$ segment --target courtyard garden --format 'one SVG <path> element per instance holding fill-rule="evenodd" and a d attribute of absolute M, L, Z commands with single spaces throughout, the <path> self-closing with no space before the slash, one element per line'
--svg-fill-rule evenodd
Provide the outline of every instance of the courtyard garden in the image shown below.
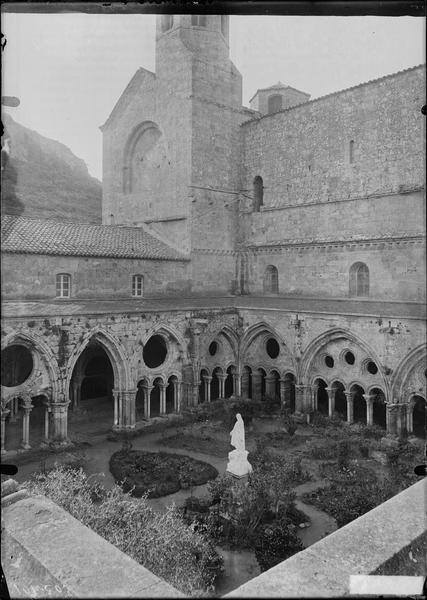
<path fill-rule="evenodd" d="M 348 425 L 337 416 L 330 418 L 316 414 L 310 424 L 298 422 L 273 399 L 262 402 L 233 398 L 201 405 L 187 410 L 182 424 L 171 428 L 167 423 L 155 433 L 129 438 L 122 435 L 121 447 L 108 455 L 108 464 L 113 480 L 121 485 L 103 486 L 92 480 L 83 461 L 83 469 L 62 467 L 34 476 L 29 484 L 33 491 L 47 495 L 102 536 L 187 595 L 218 595 L 218 583 L 224 576 L 224 556 L 227 552 L 253 556 L 260 572 L 266 570 L 368 511 L 418 480 L 412 469 L 424 461 L 422 444 L 412 441 L 386 442 L 382 428 L 357 424 Z M 237 411 L 242 415 L 245 425 L 246 446 L 253 472 L 243 480 L 237 480 L 225 473 L 230 445 L 230 434 Z M 167 504 L 158 504 L 163 497 L 171 499 Z"/>

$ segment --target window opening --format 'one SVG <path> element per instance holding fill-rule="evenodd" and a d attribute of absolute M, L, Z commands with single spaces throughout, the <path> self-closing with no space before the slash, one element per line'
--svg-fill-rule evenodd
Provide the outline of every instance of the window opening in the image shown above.
<path fill-rule="evenodd" d="M 276 267 L 272 265 L 268 265 L 266 269 L 264 279 L 264 292 L 278 293 L 279 287 L 278 275 L 278 271 Z"/>
<path fill-rule="evenodd" d="M 62 298 L 66 298 L 70 297 L 71 279 L 71 275 L 63 273 L 56 275 L 56 296 Z"/>
<path fill-rule="evenodd" d="M 350 295 L 361 297 L 369 295 L 369 270 L 366 264 L 362 263 L 355 263 L 350 270 Z"/>
<path fill-rule="evenodd" d="M 253 181 L 253 208 L 254 212 L 260 212 L 260 208 L 263 204 L 263 189 L 264 191 L 263 181 L 262 177 L 257 175 Z"/>
<path fill-rule="evenodd" d="M 143 295 L 143 276 L 141 275 L 134 275 L 132 278 L 132 295 L 136 297 L 142 297 Z"/>

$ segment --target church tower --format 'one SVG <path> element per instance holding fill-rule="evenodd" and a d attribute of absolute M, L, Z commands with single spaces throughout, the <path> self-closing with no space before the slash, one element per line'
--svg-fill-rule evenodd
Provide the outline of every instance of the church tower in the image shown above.
<path fill-rule="evenodd" d="M 240 123 L 248 118 L 248 110 L 242 108 L 242 93 L 241 76 L 229 58 L 229 15 L 158 15 L 156 26 L 156 73 L 140 68 L 123 93 L 102 129 L 104 137 L 103 223 L 147 226 L 168 243 L 191 255 L 193 267 L 193 280 L 207 290 L 219 290 L 216 277 L 199 277 L 199 269 L 205 270 L 214 253 L 222 253 L 224 280 L 221 286 L 230 289 L 234 275 L 234 251 L 238 192 L 240 188 L 239 173 L 240 159 Z"/>

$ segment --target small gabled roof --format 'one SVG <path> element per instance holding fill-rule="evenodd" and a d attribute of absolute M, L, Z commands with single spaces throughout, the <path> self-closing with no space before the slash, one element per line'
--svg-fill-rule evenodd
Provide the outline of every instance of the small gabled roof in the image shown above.
<path fill-rule="evenodd" d="M 132 227 L 112 225 L 96 225 L 83 223 L 65 222 L 20 216 L 6 215 L 2 217 L 1 229 L 2 235 L 2 253 L 13 253 L 42 254 L 64 256 L 81 256 L 159 260 L 187 260 L 187 257 L 139 227 Z"/>
<path fill-rule="evenodd" d="M 271 86 L 265 88 L 261 88 L 257 90 L 250 100 L 249 102 L 251 102 L 256 96 L 259 92 L 267 91 L 272 90 L 277 90 L 290 89 L 297 92 L 301 94 L 303 94 L 309 97 L 311 95 L 307 93 L 297 89 L 291 86 L 284 84 L 280 81 L 275 84 Z"/>

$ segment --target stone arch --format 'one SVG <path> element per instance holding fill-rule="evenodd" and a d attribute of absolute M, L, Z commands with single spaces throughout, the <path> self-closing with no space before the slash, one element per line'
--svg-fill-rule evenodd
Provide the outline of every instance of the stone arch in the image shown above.
<path fill-rule="evenodd" d="M 279 273 L 277 267 L 274 265 L 269 265 L 264 269 L 263 282 L 263 292 L 266 293 L 275 293 L 275 294 L 279 292 Z"/>
<path fill-rule="evenodd" d="M 163 338 L 167 348 L 167 354 L 163 363 L 160 365 L 162 372 L 168 371 L 172 371 L 177 362 L 183 363 L 189 359 L 186 351 L 187 345 L 184 339 L 178 331 L 169 325 L 162 323 L 158 323 L 153 327 L 143 336 L 139 338 L 135 351 L 134 358 L 134 362 L 138 380 L 148 373 L 155 371 L 158 367 L 151 369 L 144 362 L 142 354 L 144 347 L 150 338 L 157 335 Z"/>
<path fill-rule="evenodd" d="M 421 344 L 408 353 L 401 362 L 393 374 L 391 381 L 391 386 L 392 396 L 395 402 L 408 402 L 411 395 L 417 393 L 426 396 L 426 380 L 424 372 L 427 362 L 427 349 L 425 344 Z"/>
<path fill-rule="evenodd" d="M 90 342 L 95 342 L 100 345 L 107 355 L 110 361 L 113 371 L 115 389 L 125 390 L 130 387 L 129 361 L 125 350 L 119 340 L 109 333 L 99 328 L 97 328 L 86 334 L 80 344 L 73 351 L 68 361 L 67 367 L 66 388 L 68 391 L 68 397 L 70 397 L 72 375 L 78 360 Z"/>
<path fill-rule="evenodd" d="M 378 367 L 378 384 L 382 386 L 386 391 L 386 396 L 389 397 L 389 386 L 387 381 L 384 376 L 380 366 L 381 362 L 375 351 L 365 342 L 353 333 L 341 328 L 337 327 L 324 332 L 309 343 L 304 352 L 301 361 L 299 371 L 299 378 L 302 383 L 308 383 L 310 378 L 311 370 L 316 363 L 318 356 L 325 351 L 327 345 L 343 339 L 347 342 L 351 342 L 374 361 Z M 331 380 L 336 381 L 339 377 L 331 371 Z M 352 375 L 352 383 L 360 384 L 360 382 L 353 379 L 355 375 Z M 324 379 L 324 374 L 319 372 L 317 368 L 314 372 L 319 374 Z M 362 383 L 362 387 L 367 388 L 366 384 Z M 345 382 L 344 387 L 349 387 Z"/>
<path fill-rule="evenodd" d="M 372 423 L 385 429 L 387 425 L 387 404 L 385 395 L 384 391 L 381 387 L 377 386 L 371 386 L 368 390 L 368 394 L 372 399 Z"/>
<path fill-rule="evenodd" d="M 420 393 L 413 393 L 409 399 L 408 414 L 407 418 L 408 426 L 408 431 L 416 437 L 425 440 L 426 424 L 426 418 L 427 408 L 426 397 Z"/>
<path fill-rule="evenodd" d="M 1 350 L 13 345 L 22 345 L 30 350 L 36 359 L 32 372 L 26 381 L 22 384 L 13 388 L 7 388 L 1 385 L 2 396 L 10 391 L 30 390 L 32 395 L 44 394 L 47 389 L 51 389 L 52 401 L 60 400 L 60 394 L 62 391 L 62 378 L 60 369 L 56 358 L 50 346 L 37 334 L 27 332 L 17 331 L 5 337 L 2 341 Z M 46 376 L 43 376 L 43 368 L 44 368 Z"/>
<path fill-rule="evenodd" d="M 353 412 L 353 417 L 354 421 L 363 423 L 367 423 L 367 405 L 366 401 L 364 397 L 365 391 L 365 387 L 358 383 L 352 383 L 349 387 L 349 391 L 352 392 Z"/>
<path fill-rule="evenodd" d="M 152 121 L 144 121 L 136 126 L 132 131 L 127 141 L 124 149 L 123 164 L 123 176 L 122 185 L 123 193 L 127 194 L 135 191 L 135 182 L 134 161 L 136 148 L 143 138 L 149 136 L 146 145 L 147 146 L 146 151 L 150 151 L 156 144 L 162 135 L 162 134 L 157 124 Z"/>
<path fill-rule="evenodd" d="M 283 337 L 270 325 L 266 321 L 262 321 L 248 328 L 244 333 L 240 342 L 240 356 L 242 363 L 249 365 L 254 362 L 247 354 L 250 347 L 253 344 L 259 339 L 265 343 L 270 336 L 276 339 L 279 344 L 280 352 L 276 359 L 268 359 L 276 362 L 273 364 L 283 364 L 283 362 L 288 362 L 286 369 L 296 371 L 296 363 Z M 266 365 L 259 365 L 265 369 Z"/>
<path fill-rule="evenodd" d="M 338 413 L 342 418 L 347 419 L 347 402 L 345 394 L 346 385 L 342 381 L 338 379 L 334 379 L 330 387 L 333 391 L 334 405 L 333 403 L 334 412 Z"/>
<path fill-rule="evenodd" d="M 323 376 L 316 376 L 313 382 L 313 386 L 315 391 L 314 404 L 314 409 L 324 414 L 328 414 L 329 399 L 328 394 L 325 389 L 328 388 L 328 383 Z"/>
<path fill-rule="evenodd" d="M 235 364 L 238 360 L 239 338 L 236 332 L 229 325 L 224 325 L 208 338 L 203 354 L 205 361 L 208 360 L 215 361 L 222 360 L 228 364 L 231 363 Z M 211 355 L 209 351 L 210 345 L 214 342 L 218 343 L 218 348 L 215 354 Z"/>

